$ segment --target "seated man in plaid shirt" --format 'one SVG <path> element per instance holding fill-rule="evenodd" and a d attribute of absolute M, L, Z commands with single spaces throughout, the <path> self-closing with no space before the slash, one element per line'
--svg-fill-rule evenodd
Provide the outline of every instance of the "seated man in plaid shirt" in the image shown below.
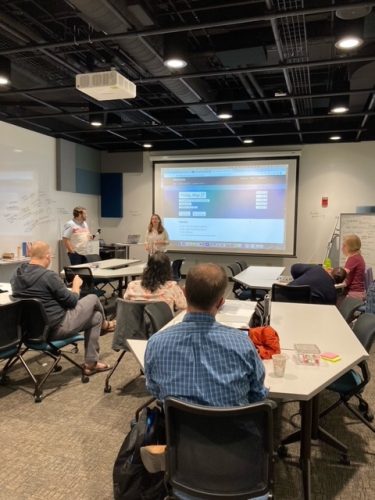
<path fill-rule="evenodd" d="M 267 394 L 264 384 L 265 371 L 257 352 L 246 332 L 225 326 L 215 321 L 215 316 L 224 303 L 224 296 L 227 284 L 227 277 L 223 268 L 214 264 L 198 264 L 189 270 L 186 281 L 185 292 L 187 303 L 187 313 L 182 322 L 153 335 L 148 342 L 145 357 L 145 371 L 147 388 L 158 400 L 164 400 L 168 395 L 193 403 L 212 406 L 235 406 L 244 405 L 264 399 Z"/>

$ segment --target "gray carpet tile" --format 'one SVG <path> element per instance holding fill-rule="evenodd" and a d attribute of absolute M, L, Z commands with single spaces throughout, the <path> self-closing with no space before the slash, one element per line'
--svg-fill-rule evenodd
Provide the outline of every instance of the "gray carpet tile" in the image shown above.
<path fill-rule="evenodd" d="M 139 377 L 122 391 L 123 386 L 139 374 L 139 367 L 131 354 L 126 354 L 112 378 L 112 391 L 109 395 L 103 392 L 106 373 L 97 374 L 91 377 L 89 384 L 82 384 L 76 369 L 66 362 L 62 362 L 63 371 L 52 374 L 46 385 L 43 403 L 34 404 L 31 385 L 22 366 L 17 366 L 11 373 L 11 384 L 0 387 L 0 403 L 2 466 L 0 470 L 0 500 L 41 500 L 46 498 L 56 500 L 112 500 L 112 469 L 115 458 L 136 410 L 149 396 L 145 390 L 143 377 Z M 338 499 L 343 500 L 372 498 L 375 490 L 375 477 L 373 473 L 375 462 L 375 435 L 362 424 L 357 422 L 345 409 L 339 408 L 322 422 L 325 428 L 348 445 L 351 461 L 349 466 L 339 464 L 339 454 L 327 446 L 314 443 L 312 454 L 312 488 L 314 500 Z M 299 444 L 288 446 L 288 456 L 284 459 L 278 459 L 275 466 L 275 499 L 289 500 L 302 498 L 301 474 L 298 465 Z M 298 411 L 297 403 L 289 403 L 282 406 L 281 435 L 285 436 L 299 424 Z M 111 334 L 101 338 L 102 360 L 113 364 L 119 354 L 111 351 Z M 50 361 L 39 354 L 29 353 L 27 357 L 33 370 L 43 373 Z M 372 380 L 364 393 L 375 410 L 375 388 Z M 325 392 L 322 403 L 327 404 L 333 397 Z M 82 361 L 83 345 L 78 354 L 72 354 L 77 360 Z M 373 355 L 368 364 L 375 373 L 375 359 Z"/>

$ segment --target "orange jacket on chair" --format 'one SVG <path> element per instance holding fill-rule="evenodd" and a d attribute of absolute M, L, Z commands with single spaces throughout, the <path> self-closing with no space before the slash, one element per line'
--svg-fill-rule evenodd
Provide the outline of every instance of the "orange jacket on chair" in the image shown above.
<path fill-rule="evenodd" d="M 270 326 L 263 326 L 261 327 L 249 328 L 248 333 L 249 337 L 254 344 L 262 360 L 263 359 L 271 359 L 273 354 L 280 354 L 280 344 L 278 335 L 276 331 Z"/>

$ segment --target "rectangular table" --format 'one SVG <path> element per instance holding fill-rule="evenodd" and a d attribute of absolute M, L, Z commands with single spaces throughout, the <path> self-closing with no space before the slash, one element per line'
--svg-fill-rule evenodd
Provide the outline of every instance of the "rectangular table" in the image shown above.
<path fill-rule="evenodd" d="M 320 438 L 335 441 L 332 437 L 319 427 L 319 393 L 343 374 L 363 360 L 367 358 L 368 354 L 362 346 L 335 306 L 330 306 L 310 304 L 300 304 L 273 302 L 271 313 L 271 324 L 279 334 L 281 347 L 284 353 L 288 354 L 285 376 L 281 378 L 274 377 L 272 360 L 265 360 L 264 364 L 266 372 L 265 384 L 269 391 L 269 397 L 287 400 L 299 400 L 301 409 L 301 437 L 300 460 L 302 472 L 305 499 L 311 499 L 311 467 L 310 463 L 311 449 L 311 439 Z M 300 365 L 295 360 L 294 343 L 316 343 L 321 351 L 330 351 L 339 353 L 342 360 L 336 363 L 321 362 L 320 366 L 312 366 Z M 239 314 L 235 322 L 225 322 L 230 326 L 237 327 L 242 324 L 254 309 L 254 303 L 249 301 L 244 302 L 232 300 L 226 302 L 223 310 L 216 318 L 220 322 L 220 314 L 230 320 L 228 310 L 232 316 L 237 307 Z M 130 348 L 142 366 L 144 365 L 144 357 L 147 341 L 128 340 Z M 185 313 L 181 312 L 169 323 L 164 328 L 181 321 Z"/>
<path fill-rule="evenodd" d="M 140 262 L 140 259 L 122 259 L 115 258 L 111 259 L 103 260 L 81 264 L 68 266 L 74 268 L 86 267 L 105 269 L 119 269 L 124 268 L 130 265 L 135 264 Z"/>
<path fill-rule="evenodd" d="M 27 262 L 31 259 L 28 257 L 22 257 L 24 258 L 6 259 L 0 259 L 0 280 L 4 282 L 6 282 L 10 280 L 13 274 L 18 267 L 18 266 L 24 262 Z"/>
<path fill-rule="evenodd" d="M 267 291 L 271 289 L 274 282 L 276 282 L 285 269 L 285 267 L 281 266 L 250 266 L 232 278 L 234 280 L 246 286 L 251 289 L 252 293 L 252 300 L 256 300 L 256 290 L 265 290 Z"/>

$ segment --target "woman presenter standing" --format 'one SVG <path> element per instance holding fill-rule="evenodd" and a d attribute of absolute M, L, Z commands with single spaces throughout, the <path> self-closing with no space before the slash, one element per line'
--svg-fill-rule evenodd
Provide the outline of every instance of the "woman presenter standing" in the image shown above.
<path fill-rule="evenodd" d="M 167 250 L 167 246 L 169 243 L 169 237 L 167 232 L 163 226 L 159 215 L 153 214 L 151 217 L 147 233 L 146 232 L 145 245 L 146 250 L 149 256 L 159 251 L 164 252 Z"/>

